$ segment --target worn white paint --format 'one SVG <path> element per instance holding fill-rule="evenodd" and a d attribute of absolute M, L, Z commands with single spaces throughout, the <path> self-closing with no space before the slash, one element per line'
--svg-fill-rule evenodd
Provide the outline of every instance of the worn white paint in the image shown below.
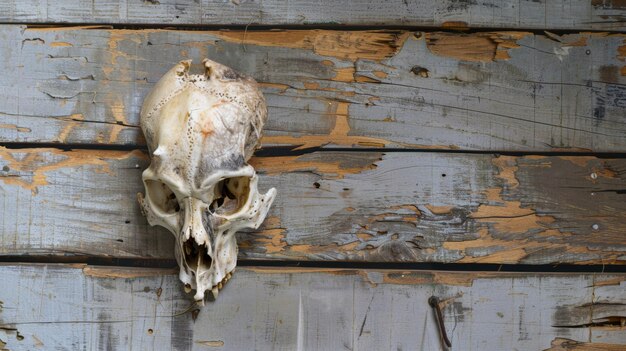
<path fill-rule="evenodd" d="M 1 285 L 0 338 L 11 351 L 36 350 L 40 341 L 42 350 L 68 349 L 119 350 L 355 350 L 441 350 L 439 333 L 428 298 L 433 295 L 440 299 L 445 327 L 452 343 L 452 351 L 544 350 L 557 338 L 615 344 L 626 344 L 624 329 L 614 325 L 600 326 L 606 316 L 626 319 L 626 302 L 623 292 L 626 276 L 622 274 L 582 274 L 438 273 L 414 271 L 238 268 L 239 278 L 228 283 L 217 301 L 208 303 L 198 312 L 191 294 L 185 294 L 176 276 L 159 270 L 103 267 L 71 267 L 59 265 L 10 265 L 0 267 Z"/>
<path fill-rule="evenodd" d="M 519 28 L 587 30 L 624 30 L 622 4 L 612 1 L 568 0 L 535 1 L 503 0 L 468 1 L 448 0 L 391 0 L 380 2 L 368 0 L 292 0 L 288 1 L 278 0 L 251 1 L 247 0 L 198 0 L 194 1 L 164 0 L 137 1 L 125 0 L 97 0 L 89 2 L 74 0 L 53 1 L 49 0 L 5 0 L 0 3 L 0 21 L 12 23 L 77 23 L 183 25 L 331 25 L 396 26 L 400 25 L 422 27 L 426 26 L 439 27 L 445 24 L 460 26 L 495 28 Z"/>

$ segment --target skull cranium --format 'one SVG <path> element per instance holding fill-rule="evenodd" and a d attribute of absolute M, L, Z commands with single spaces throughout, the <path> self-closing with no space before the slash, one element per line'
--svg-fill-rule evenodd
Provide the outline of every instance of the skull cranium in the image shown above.
<path fill-rule="evenodd" d="M 142 174 L 146 195 L 138 194 L 140 205 L 150 224 L 163 226 L 176 236 L 175 254 L 180 270 L 179 277 L 186 286 L 196 290 L 194 298 L 198 301 L 203 301 L 206 290 L 210 290 L 215 298 L 225 282 L 229 280 L 236 265 L 237 255 L 236 231 L 245 228 L 258 228 L 266 216 L 276 194 L 274 187 L 265 194 L 260 194 L 257 189 L 257 177 L 254 169 L 247 162 L 256 147 L 267 116 L 265 101 L 255 81 L 221 64 L 205 59 L 200 74 L 191 74 L 191 60 L 181 61 L 163 76 L 145 99 L 141 112 L 141 124 L 151 156 L 151 164 Z"/>

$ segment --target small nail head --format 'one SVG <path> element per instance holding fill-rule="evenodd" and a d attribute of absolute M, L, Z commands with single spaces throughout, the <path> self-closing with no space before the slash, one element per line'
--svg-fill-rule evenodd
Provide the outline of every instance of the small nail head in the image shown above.
<path fill-rule="evenodd" d="M 593 230 L 598 230 L 599 229 L 599 225 L 597 224 L 593 224 L 592 227 Z"/>
<path fill-rule="evenodd" d="M 591 179 L 597 179 L 597 174 L 594 172 L 590 174 Z"/>
<path fill-rule="evenodd" d="M 437 306 L 439 302 L 437 297 L 433 296 L 431 296 L 428 300 L 428 304 L 432 307 L 433 307 Z"/>

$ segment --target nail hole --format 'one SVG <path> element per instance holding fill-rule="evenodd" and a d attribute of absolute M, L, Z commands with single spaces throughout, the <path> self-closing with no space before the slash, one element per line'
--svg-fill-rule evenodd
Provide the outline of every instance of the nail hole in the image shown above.
<path fill-rule="evenodd" d="M 448 176 L 444 173 L 440 175 L 443 177 L 445 177 Z"/>
<path fill-rule="evenodd" d="M 319 184 L 321 183 L 315 182 L 313 183 L 314 187 L 319 189 L 321 185 Z"/>
<path fill-rule="evenodd" d="M 153 329 L 148 329 L 148 334 L 152 335 L 153 333 Z"/>
<path fill-rule="evenodd" d="M 123 243 L 123 240 L 122 239 L 118 239 L 115 241 L 122 243 Z"/>
<path fill-rule="evenodd" d="M 127 224 L 130 224 L 132 222 L 129 220 L 125 220 L 126 225 Z"/>
<path fill-rule="evenodd" d="M 10 168 L 9 167 L 5 165 L 2 169 L 2 170 L 6 172 L 10 171 Z"/>
<path fill-rule="evenodd" d="M 425 68 L 418 66 L 414 66 L 411 68 L 411 72 L 414 74 L 423 78 L 428 78 L 429 76 L 429 71 Z"/>

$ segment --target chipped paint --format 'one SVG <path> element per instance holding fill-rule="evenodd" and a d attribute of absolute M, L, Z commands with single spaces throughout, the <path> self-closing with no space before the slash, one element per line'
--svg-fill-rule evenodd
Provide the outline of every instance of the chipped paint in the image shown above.
<path fill-rule="evenodd" d="M 112 144 L 118 142 L 119 133 L 126 128 L 127 125 L 129 124 L 125 116 L 125 104 L 120 100 L 111 103 L 109 107 L 112 115 L 117 123 L 115 124 L 111 124 L 111 129 L 109 138 L 108 143 Z"/>
<path fill-rule="evenodd" d="M 178 268 L 164 269 L 148 268 L 126 267 L 89 266 L 85 266 L 82 270 L 83 274 L 86 276 L 102 278 L 122 278 L 126 279 L 131 278 L 158 276 L 173 274 L 178 272 Z"/>
<path fill-rule="evenodd" d="M 110 151 L 100 150 L 97 152 L 90 150 L 77 150 L 66 152 L 56 149 L 8 149 L 4 147 L 0 147 L 0 157 L 13 172 L 21 172 L 32 173 L 32 177 L 10 176 L 0 177 L 0 181 L 8 185 L 20 186 L 25 189 L 31 190 L 32 194 L 37 194 L 37 188 L 48 184 L 46 173 L 65 168 L 75 168 L 88 165 L 96 167 L 96 172 L 112 173 L 108 160 L 119 160 L 134 157 L 140 159 L 144 159 L 148 157 L 139 150 L 129 151 Z M 47 154 L 52 156 L 44 156 Z"/>
<path fill-rule="evenodd" d="M 451 213 L 451 212 L 454 208 L 454 206 L 442 206 L 426 205 L 425 207 L 433 214 L 437 215 L 441 215 Z"/>
<path fill-rule="evenodd" d="M 402 285 L 411 285 L 434 284 L 453 286 L 458 286 L 469 287 L 473 286 L 474 281 L 481 279 L 495 279 L 512 278 L 525 275 L 523 273 L 477 272 L 440 272 L 420 271 L 410 270 L 412 271 L 384 272 L 383 282 L 387 284 Z"/>
<path fill-rule="evenodd" d="M 274 254 L 283 251 L 287 245 L 284 239 L 286 229 L 281 226 L 280 218 L 276 216 L 268 216 L 264 222 L 261 230 L 255 233 L 254 238 L 254 244 L 248 241 L 239 242 L 238 245 L 240 249 L 249 248 L 253 245 L 262 245 L 266 250 L 266 254 Z"/>
<path fill-rule="evenodd" d="M 551 342 L 551 346 L 549 349 L 545 349 L 542 351 L 624 351 L 624 344 L 593 343 L 595 342 L 581 342 L 570 339 L 564 338 L 556 338 Z"/>
<path fill-rule="evenodd" d="M 335 69 L 335 73 L 336 73 L 332 80 L 340 82 L 346 82 L 348 83 L 355 82 L 355 74 L 356 70 L 353 66 L 351 67 L 347 67 L 339 68 Z"/>
<path fill-rule="evenodd" d="M 521 47 L 516 42 L 526 36 L 532 35 L 532 33 L 526 32 L 495 32 L 464 34 L 437 32 L 432 33 L 426 33 L 426 41 L 428 49 L 434 54 L 439 56 L 452 58 L 464 61 L 485 62 L 511 59 L 508 50 Z"/>
<path fill-rule="evenodd" d="M 66 121 L 67 122 L 65 126 L 58 136 L 57 139 L 58 142 L 62 143 L 66 142 L 67 138 L 76 126 L 80 125 L 81 121 L 84 121 L 84 115 L 76 113 L 78 114 L 73 114 L 69 116 L 61 117 L 57 117 L 57 119 Z"/>
<path fill-rule="evenodd" d="M 295 150 L 324 146 L 329 144 L 340 146 L 344 146 L 381 147 L 385 147 L 389 142 L 383 139 L 363 136 L 350 136 L 349 133 L 351 129 L 349 123 L 349 103 L 333 100 L 328 102 L 328 109 L 327 116 L 335 118 L 335 123 L 333 128 L 328 135 L 308 135 L 296 137 L 288 136 L 264 136 L 261 141 L 263 144 L 286 145 L 299 145 Z"/>
<path fill-rule="evenodd" d="M 342 31 L 320 30 L 277 30 L 275 31 L 228 31 L 210 32 L 211 35 L 224 40 L 237 43 L 264 46 L 273 46 L 311 50 L 318 55 L 353 61 L 360 59 L 366 59 L 380 61 L 394 56 L 411 33 L 404 31 Z"/>
<path fill-rule="evenodd" d="M 264 82 L 258 82 L 258 83 L 261 87 L 271 89 L 278 90 L 278 93 L 284 93 L 287 89 L 291 88 L 289 85 L 285 84 L 274 83 Z"/>
<path fill-rule="evenodd" d="M 71 47 L 74 45 L 68 42 L 62 42 L 58 41 L 56 42 L 51 42 L 49 45 L 52 47 Z"/>
<path fill-rule="evenodd" d="M 195 343 L 202 346 L 213 347 L 222 347 L 224 346 L 224 342 L 220 340 L 207 341 L 203 341 L 199 340 L 201 341 L 195 341 Z"/>
<path fill-rule="evenodd" d="M 335 161 L 318 161 L 313 159 L 308 155 L 303 155 L 299 156 L 263 157 L 253 157 L 249 163 L 260 173 L 273 175 L 275 174 L 306 171 L 322 175 L 327 179 L 339 179 L 348 174 L 356 174 L 376 168 L 374 160 L 371 162 L 355 164 L 344 159 Z"/>
<path fill-rule="evenodd" d="M 14 124 L 0 124 L 0 129 L 10 129 L 15 130 L 18 132 L 31 132 L 31 128 L 21 127 Z"/>
<path fill-rule="evenodd" d="M 383 79 L 387 78 L 388 77 L 388 73 L 381 71 L 373 71 L 372 74 L 378 78 Z"/>

